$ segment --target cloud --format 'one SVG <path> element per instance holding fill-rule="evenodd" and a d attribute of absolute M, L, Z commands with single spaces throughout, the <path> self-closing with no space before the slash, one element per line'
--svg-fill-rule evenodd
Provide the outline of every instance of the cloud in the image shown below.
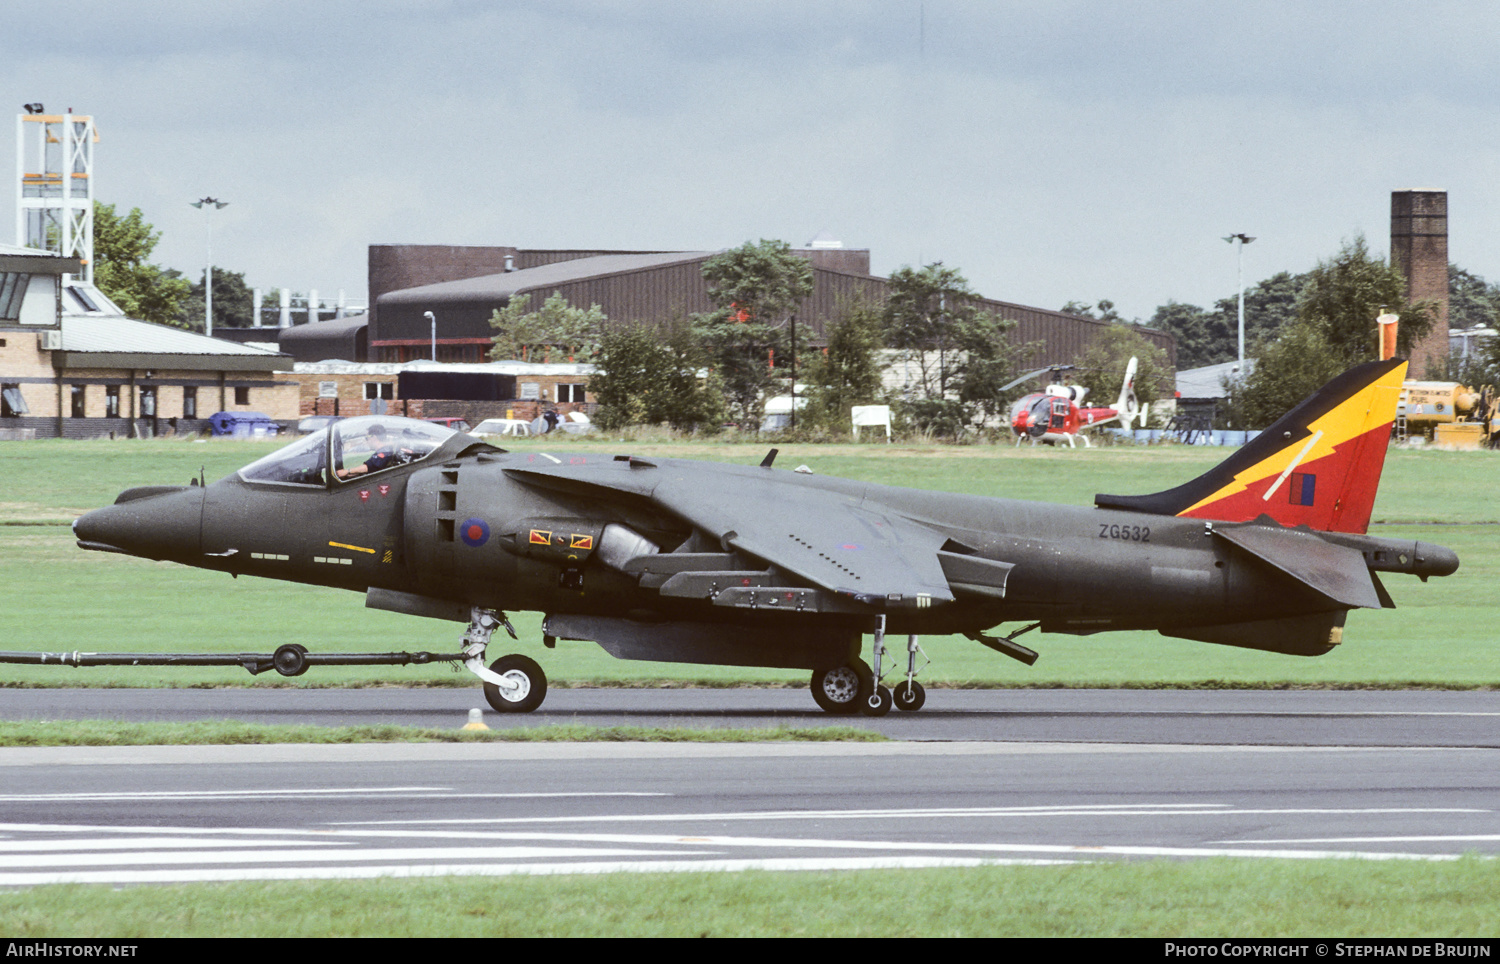
<path fill-rule="evenodd" d="M 99 123 L 98 191 L 102 200 L 142 210 L 165 233 L 157 257 L 186 271 L 204 260 L 205 217 L 186 202 L 207 192 L 233 201 L 214 216 L 214 256 L 258 285 L 363 292 L 367 244 L 401 242 L 705 249 L 771 236 L 801 244 L 821 229 L 872 251 L 877 271 L 941 258 L 988 296 L 1049 307 L 1110 297 L 1128 315 L 1146 316 L 1168 299 L 1206 304 L 1233 289 L 1234 261 L 1221 236 L 1243 230 L 1261 238 L 1245 252 L 1247 277 L 1306 268 L 1360 230 L 1383 249 L 1390 191 L 1424 184 L 1450 190 L 1454 259 L 1476 273 L 1500 277 L 1500 243 L 1487 228 L 1496 221 L 1496 79 L 1490 50 L 1500 10 L 1483 3 L 1241 3 L 1212 9 L 1189 3 L 773 2 L 285 2 L 110 4 L 66 1 L 52 5 L 66 32 L 10 29 L 0 36 L 0 79 L 20 99 L 93 114 Z M 0 223 L 10 223 L 10 192 L 0 192 Z"/>

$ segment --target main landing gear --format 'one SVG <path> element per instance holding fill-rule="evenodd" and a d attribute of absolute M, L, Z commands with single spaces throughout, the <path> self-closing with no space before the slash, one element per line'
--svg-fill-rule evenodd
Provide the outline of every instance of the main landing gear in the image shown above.
<path fill-rule="evenodd" d="M 915 663 L 919 652 L 926 659 L 915 634 L 908 636 L 906 674 L 892 690 L 880 683 L 882 663 L 885 652 L 885 618 L 883 614 L 876 617 L 873 647 L 874 669 L 863 661 L 857 659 L 843 665 L 818 669 L 812 675 L 810 686 L 813 697 L 818 706 L 830 714 L 852 714 L 856 712 L 873 717 L 884 716 L 893 706 L 904 711 L 916 711 L 925 704 L 925 688 L 914 678 L 919 669 Z"/>
<path fill-rule="evenodd" d="M 914 677 L 927 662 L 916 635 L 908 635 L 906 671 L 892 689 L 881 683 L 882 665 L 885 655 L 885 615 L 876 616 L 872 653 L 874 668 L 858 658 L 841 665 L 820 668 L 813 673 L 810 686 L 814 700 L 825 712 L 838 715 L 859 713 L 874 717 L 884 716 L 894 707 L 907 712 L 919 710 L 925 703 L 925 689 Z M 503 612 L 473 606 L 463 641 L 464 665 L 482 680 L 486 700 L 497 713 L 527 713 L 539 708 L 547 693 L 547 679 L 541 667 L 531 658 L 517 654 L 506 655 L 486 666 L 484 662 L 487 646 L 495 631 L 503 626 L 513 639 L 519 638 Z M 288 663 L 296 662 L 294 653 L 284 655 Z M 925 659 L 921 668 L 916 664 L 919 653 Z"/>
<path fill-rule="evenodd" d="M 465 666 L 482 680 L 486 699 L 496 712 L 507 713 L 531 712 L 541 705 L 547 693 L 546 676 L 538 663 L 524 655 L 512 654 L 501 657 L 486 668 L 483 661 L 488 643 L 496 629 L 503 625 L 513 640 L 518 636 L 504 613 L 474 606 L 464 640 Z"/>

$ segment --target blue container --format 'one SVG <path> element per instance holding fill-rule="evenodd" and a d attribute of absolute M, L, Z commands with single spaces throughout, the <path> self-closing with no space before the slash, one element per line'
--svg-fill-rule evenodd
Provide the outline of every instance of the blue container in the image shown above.
<path fill-rule="evenodd" d="M 275 437 L 279 432 L 279 424 L 263 413 L 250 411 L 236 412 L 221 412 L 214 413 L 208 420 L 211 425 L 213 436 L 225 436 L 246 438 L 265 437 Z"/>

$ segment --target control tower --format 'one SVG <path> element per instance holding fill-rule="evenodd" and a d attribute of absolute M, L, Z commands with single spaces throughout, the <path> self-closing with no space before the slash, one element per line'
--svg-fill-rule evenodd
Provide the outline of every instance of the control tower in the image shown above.
<path fill-rule="evenodd" d="M 42 104 L 27 104 L 25 113 L 17 117 L 17 164 L 16 243 L 60 256 L 80 258 L 83 266 L 82 280 L 93 283 L 93 148 L 98 139 L 92 116 L 43 113 Z"/>

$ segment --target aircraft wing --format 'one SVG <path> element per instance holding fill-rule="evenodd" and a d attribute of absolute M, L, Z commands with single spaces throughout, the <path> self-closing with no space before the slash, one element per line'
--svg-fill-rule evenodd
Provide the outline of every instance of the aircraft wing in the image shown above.
<path fill-rule="evenodd" d="M 764 479 L 735 470 L 723 473 L 632 458 L 615 463 L 565 464 L 506 469 L 508 475 L 545 487 L 572 492 L 644 498 L 657 507 L 679 517 L 718 539 L 722 546 L 762 560 L 817 587 L 870 606 L 920 608 L 954 600 L 940 552 L 947 539 L 943 533 L 852 494 L 801 484 L 801 479 L 767 469 Z"/>

